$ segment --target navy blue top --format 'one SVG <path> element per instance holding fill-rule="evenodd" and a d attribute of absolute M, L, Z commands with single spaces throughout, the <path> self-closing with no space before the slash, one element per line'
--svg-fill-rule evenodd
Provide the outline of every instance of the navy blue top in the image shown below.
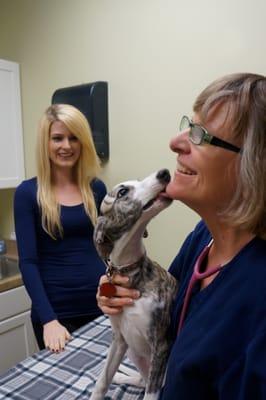
<path fill-rule="evenodd" d="M 64 232 L 64 238 L 52 239 L 42 228 L 40 211 L 37 202 L 37 178 L 32 178 L 21 183 L 16 189 L 14 203 L 15 227 L 18 247 L 19 263 L 24 283 L 32 302 L 32 319 L 43 324 L 54 319 L 81 316 L 100 315 L 101 313 L 96 302 L 96 294 L 99 278 L 105 271 L 105 266 L 99 257 L 93 243 L 93 226 L 84 209 L 83 204 L 72 206 L 61 206 L 61 221 Z M 106 188 L 103 182 L 95 179 L 92 184 L 92 188 L 98 210 L 102 200 L 106 193 Z"/>
<path fill-rule="evenodd" d="M 172 319 L 172 331 L 175 337 L 174 342 L 169 359 L 165 387 L 161 394 L 160 400 L 176 399 L 181 400 L 266 400 L 266 241 L 255 238 L 244 247 L 220 272 L 206 288 L 199 290 L 199 285 L 193 293 L 185 320 L 179 336 L 176 337 L 177 328 L 186 290 L 197 258 L 204 248 L 211 240 L 210 234 L 204 223 L 200 222 L 184 243 L 180 252 L 170 267 L 170 271 L 180 282 L 180 288 L 175 301 Z"/>

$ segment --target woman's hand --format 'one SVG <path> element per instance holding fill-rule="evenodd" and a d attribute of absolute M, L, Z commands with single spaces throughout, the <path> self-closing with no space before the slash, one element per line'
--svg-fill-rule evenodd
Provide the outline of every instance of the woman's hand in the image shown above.
<path fill-rule="evenodd" d="M 63 350 L 64 350 L 66 344 L 71 338 L 71 336 L 67 329 L 56 320 L 53 320 L 43 325 L 43 337 L 44 343 L 46 347 L 47 348 L 54 352 L 59 352 Z"/>
<path fill-rule="evenodd" d="M 110 315 L 114 315 L 118 314 L 122 312 L 124 306 L 128 306 L 133 304 L 135 299 L 139 298 L 140 294 L 137 290 L 124 287 L 127 285 L 129 278 L 118 274 L 117 274 L 112 278 L 112 282 L 116 288 L 116 293 L 114 297 L 106 297 L 100 295 L 100 285 L 103 283 L 108 282 L 108 279 L 106 275 L 104 275 L 100 278 L 98 290 L 96 296 L 98 305 L 104 314 Z"/>

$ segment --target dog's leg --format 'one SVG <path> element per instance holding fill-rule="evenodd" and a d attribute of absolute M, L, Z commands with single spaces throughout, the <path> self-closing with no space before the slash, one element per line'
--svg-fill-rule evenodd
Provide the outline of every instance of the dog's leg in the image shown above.
<path fill-rule="evenodd" d="M 169 346 L 170 348 L 169 342 L 165 336 L 162 336 L 162 333 L 160 332 L 157 339 L 153 341 L 150 369 L 145 392 L 144 400 L 157 400 L 160 395 L 160 391 L 163 386 L 166 368 L 169 351 Z"/>
<path fill-rule="evenodd" d="M 125 354 L 128 347 L 123 337 L 119 334 L 115 334 L 109 350 L 106 362 L 104 368 L 102 372 L 97 380 L 96 385 L 89 400 L 103 400 L 106 393 L 114 375 L 118 368 Z"/>
<path fill-rule="evenodd" d="M 157 400 L 159 397 L 161 388 L 162 388 L 164 381 L 165 369 L 166 361 L 168 357 L 168 346 L 165 350 L 161 349 L 156 353 L 152 355 L 150 370 L 149 375 L 146 386 L 144 400 Z M 164 345 L 161 343 L 162 347 Z"/>
<path fill-rule="evenodd" d="M 146 384 L 144 379 L 142 377 L 137 371 L 131 370 L 129 375 L 119 372 L 118 372 L 114 375 L 113 382 L 114 383 L 121 385 L 124 384 L 130 385 L 142 388 L 145 388 Z"/>
<path fill-rule="evenodd" d="M 157 400 L 159 399 L 160 391 L 159 391 L 155 393 L 145 393 L 145 395 L 143 399 L 144 400 Z"/>
<path fill-rule="evenodd" d="M 127 366 L 122 363 L 121 363 L 119 367 L 118 373 L 119 372 L 120 372 L 125 375 L 130 376 L 135 373 L 138 374 L 138 373 L 134 368 L 130 367 Z"/>
<path fill-rule="evenodd" d="M 147 381 L 150 367 L 150 357 L 148 356 L 144 357 L 141 357 L 135 353 L 132 349 L 129 349 L 127 353 L 128 357 L 135 365 L 143 378 L 145 381 L 146 382 Z"/>
<path fill-rule="evenodd" d="M 142 388 L 146 388 L 146 383 L 148 376 L 150 364 L 150 360 L 149 357 L 141 357 L 133 352 L 132 349 L 128 349 L 127 353 L 128 357 L 133 363 L 137 367 L 138 371 L 132 368 L 125 366 L 122 362 L 119 368 L 119 372 L 116 373 L 114 377 L 113 382 L 119 384 L 126 384 L 131 385 Z"/>

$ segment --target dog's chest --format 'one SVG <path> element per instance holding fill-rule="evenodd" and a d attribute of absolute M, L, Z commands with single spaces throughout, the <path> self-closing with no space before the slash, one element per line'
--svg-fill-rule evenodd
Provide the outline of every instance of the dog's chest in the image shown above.
<path fill-rule="evenodd" d="M 156 303 L 158 307 L 158 302 L 156 294 L 152 294 L 147 297 L 141 297 L 140 299 L 136 300 L 133 306 L 125 307 L 123 311 L 120 315 L 110 317 L 114 330 L 119 330 L 127 343 L 129 348 L 133 350 L 135 354 L 143 356 L 149 356 L 150 352 L 150 339 L 149 341 L 151 327 L 153 324 L 153 311 Z"/>

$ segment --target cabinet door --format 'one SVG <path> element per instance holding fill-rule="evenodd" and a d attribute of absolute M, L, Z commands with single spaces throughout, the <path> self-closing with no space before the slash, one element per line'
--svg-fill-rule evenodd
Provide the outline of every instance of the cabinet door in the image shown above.
<path fill-rule="evenodd" d="M 16 316 L 0 322 L 0 355 L 1 353 L 0 362 L 0 373 L 2 373 L 27 357 L 31 355 L 38 350 L 33 332 L 30 317 L 30 311 L 25 312 Z"/>
<path fill-rule="evenodd" d="M 0 188 L 9 188 L 16 187 L 24 178 L 24 160 L 22 131 L 21 108 L 19 70 L 19 66 L 17 63 L 4 60 L 0 60 Z"/>
<path fill-rule="evenodd" d="M 31 302 L 29 297 L 24 286 L 20 286 L 0 293 L 0 321 L 9 319 L 14 316 L 18 315 L 30 310 L 31 306 Z"/>

